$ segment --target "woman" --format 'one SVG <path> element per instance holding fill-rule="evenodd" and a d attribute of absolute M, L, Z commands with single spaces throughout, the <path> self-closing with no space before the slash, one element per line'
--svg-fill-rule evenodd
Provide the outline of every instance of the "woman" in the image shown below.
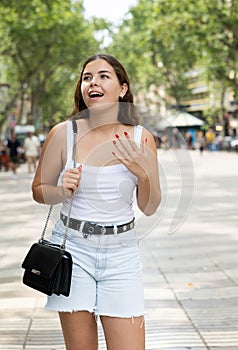
<path fill-rule="evenodd" d="M 119 350 L 145 349 L 144 312 L 142 273 L 138 240 L 134 226 L 133 195 L 136 189 L 136 202 L 141 211 L 147 215 L 155 214 L 161 199 L 156 148 L 153 136 L 150 132 L 138 125 L 129 79 L 122 65 L 112 56 L 105 54 L 98 54 L 87 59 L 83 66 L 75 91 L 75 103 L 71 118 L 76 120 L 77 126 L 76 157 L 76 168 L 73 167 L 73 149 L 72 122 L 68 121 L 56 125 L 50 132 L 45 142 L 32 187 L 34 199 L 40 203 L 53 204 L 62 203 L 61 213 L 53 231 L 51 240 L 56 243 L 62 242 L 70 199 L 74 193 L 67 245 L 67 250 L 71 252 L 73 259 L 73 273 L 70 293 L 69 297 L 55 295 L 48 297 L 47 309 L 58 311 L 67 350 L 98 350 L 97 327 L 97 316 L 99 316 L 102 324 L 108 349 Z"/>

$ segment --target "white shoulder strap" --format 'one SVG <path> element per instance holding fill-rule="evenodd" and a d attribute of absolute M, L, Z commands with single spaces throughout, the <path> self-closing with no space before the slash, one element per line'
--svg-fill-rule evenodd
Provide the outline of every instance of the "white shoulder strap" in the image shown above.
<path fill-rule="evenodd" d="M 67 121 L 67 159 L 72 159 L 73 140 L 73 134 L 72 121 L 68 120 L 70 121 Z"/>
<path fill-rule="evenodd" d="M 141 125 L 136 125 L 134 128 L 134 141 L 139 145 L 140 145 L 142 136 L 143 128 Z"/>

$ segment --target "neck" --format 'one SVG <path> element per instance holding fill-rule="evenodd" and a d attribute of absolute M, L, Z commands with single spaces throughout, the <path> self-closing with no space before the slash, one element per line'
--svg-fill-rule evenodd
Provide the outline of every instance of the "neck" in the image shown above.
<path fill-rule="evenodd" d="M 91 128 L 102 127 L 106 127 L 107 128 L 113 125 L 115 125 L 115 123 L 118 123 L 118 110 L 119 106 L 118 103 L 112 103 L 108 104 L 98 105 L 91 108 L 89 108 L 90 117 L 89 118 L 89 124 Z"/>
<path fill-rule="evenodd" d="M 117 121 L 113 121 L 101 123 L 97 123 L 91 122 L 91 119 L 88 120 L 89 125 L 89 129 L 94 132 L 98 135 L 102 134 L 105 135 L 114 136 L 118 129 L 118 125 L 121 124 Z"/>

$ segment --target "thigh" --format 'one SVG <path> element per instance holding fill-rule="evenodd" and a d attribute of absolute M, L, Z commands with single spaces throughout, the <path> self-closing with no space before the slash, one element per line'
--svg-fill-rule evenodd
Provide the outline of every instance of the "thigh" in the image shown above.
<path fill-rule="evenodd" d="M 28 156 L 26 157 L 27 159 L 28 164 L 32 164 L 33 162 L 33 157 L 32 156 Z"/>
<path fill-rule="evenodd" d="M 68 297 L 62 295 L 58 296 L 54 294 L 48 297 L 47 300 L 46 308 L 50 310 L 65 312 L 87 311 L 91 313 L 95 312 L 97 296 L 96 297 L 97 289 L 96 282 L 93 276 L 94 267 L 90 259 L 90 254 L 94 257 L 94 250 L 87 250 L 72 239 L 70 229 L 69 230 L 69 235 L 66 248 L 68 252 L 72 254 L 73 264 L 72 276 L 70 294 Z M 60 222 L 57 222 L 50 241 L 55 244 L 62 244 L 65 228 Z"/>
<path fill-rule="evenodd" d="M 79 311 L 77 312 L 60 312 L 59 315 L 64 338 L 67 350 L 98 350 L 97 329 L 97 325 L 95 319 L 94 314 L 90 313 L 86 311 Z"/>
<path fill-rule="evenodd" d="M 101 316 L 101 320 L 104 331 L 106 341 L 108 350 L 122 350 L 120 349 L 127 350 L 145 350 L 145 334 L 144 317 L 142 316 L 139 317 L 123 318 L 105 316 Z"/>
<path fill-rule="evenodd" d="M 117 249 L 108 249 L 105 260 L 106 262 L 105 269 L 102 274 L 97 286 L 97 306 L 96 313 L 100 315 L 122 318 L 127 318 L 140 316 L 145 314 L 143 284 L 143 270 L 140 255 L 140 250 L 138 245 L 130 247 L 121 247 Z"/>

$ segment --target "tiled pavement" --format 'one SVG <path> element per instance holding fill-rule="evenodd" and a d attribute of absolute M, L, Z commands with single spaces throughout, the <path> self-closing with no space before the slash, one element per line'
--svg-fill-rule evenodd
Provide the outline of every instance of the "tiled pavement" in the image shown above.
<path fill-rule="evenodd" d="M 175 151 L 171 152 L 159 151 L 161 182 L 163 190 L 163 202 L 157 215 L 152 218 L 146 218 L 137 213 L 137 228 L 141 235 L 147 233 L 141 241 L 142 255 L 145 273 L 146 325 L 147 332 L 146 350 L 168 349 L 172 350 L 192 349 L 201 350 L 205 349 L 238 350 L 238 208 L 238 154 L 220 153 L 205 153 L 202 157 L 196 152 Z M 7 350 L 65 350 L 57 314 L 44 310 L 45 297 L 21 284 L 22 271 L 20 264 L 31 243 L 37 239 L 47 212 L 46 208 L 33 202 L 30 190 L 31 180 L 26 173 L 26 168 L 23 164 L 19 170 L 18 180 L 11 179 L 11 173 L 0 173 L 0 284 L 0 349 Z M 99 336 L 100 350 L 106 349 L 102 332 L 99 324 Z"/>

